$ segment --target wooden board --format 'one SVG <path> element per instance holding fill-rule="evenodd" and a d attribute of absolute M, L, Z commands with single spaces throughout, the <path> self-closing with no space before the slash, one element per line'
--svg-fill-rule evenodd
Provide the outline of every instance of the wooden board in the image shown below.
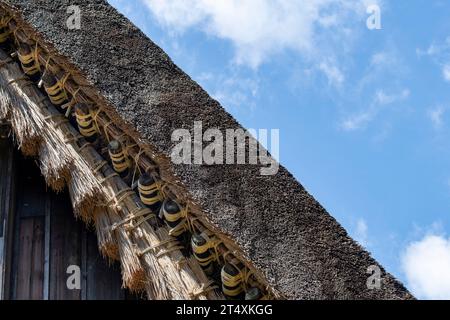
<path fill-rule="evenodd" d="M 4 235 L 5 213 L 5 206 L 6 198 L 5 200 L 6 189 L 5 172 L 8 165 L 7 153 L 7 140 L 0 138 L 0 299 L 2 299 L 4 290 L 4 286 L 5 260 L 5 242 Z"/>
<path fill-rule="evenodd" d="M 44 262 L 44 221 L 42 217 L 38 217 L 34 218 L 22 218 L 20 222 L 19 241 L 19 250 L 17 258 L 18 271 L 17 274 L 16 299 L 23 300 L 35 300 L 42 299 L 43 290 Z"/>
<path fill-rule="evenodd" d="M 6 137 L 4 129 L 0 124 L 0 300 L 9 297 L 10 291 L 10 276 L 9 278 L 11 264 L 13 237 L 14 219 L 15 173 L 13 146 L 8 139 L 1 137 Z"/>
<path fill-rule="evenodd" d="M 100 255 L 97 248 L 97 240 L 93 230 L 87 230 L 85 225 L 74 218 L 69 195 L 65 192 L 56 194 L 48 190 L 38 168 L 33 160 L 25 159 L 17 153 L 13 156 L 18 173 L 12 177 L 17 185 L 14 211 L 11 216 L 15 217 L 11 227 L 12 245 L 9 252 L 12 256 L 11 260 L 8 264 L 10 271 L 6 277 L 12 288 L 6 297 L 12 299 L 41 299 L 60 300 L 99 299 L 136 299 L 121 287 L 121 277 L 119 265 L 109 266 L 106 261 Z M 82 288 L 71 290 L 67 286 L 67 280 L 69 276 L 66 269 L 71 265 L 80 266 Z M 1 183 L 0 176 L 0 188 L 7 186 Z M 0 161 L 0 170 L 3 165 Z"/>
<path fill-rule="evenodd" d="M 53 199 L 52 204 L 50 228 L 51 229 L 50 236 L 50 293 L 49 300 L 77 300 L 81 299 L 81 290 L 77 289 L 69 290 L 67 286 L 67 278 L 71 275 L 66 273 L 69 266 L 73 265 L 81 267 L 81 231 L 82 225 L 73 218 L 70 202 Z"/>
<path fill-rule="evenodd" d="M 5 212 L 6 198 L 5 200 L 6 190 L 6 182 L 8 162 L 8 151 L 7 140 L 0 138 L 0 238 L 3 238 L 4 228 Z"/>
<path fill-rule="evenodd" d="M 87 264 L 87 282 L 87 294 L 86 296 L 87 300 L 102 300 L 106 299 L 111 300 L 120 300 L 125 298 L 125 291 L 116 289 L 121 287 L 121 279 L 120 268 L 116 263 L 108 267 L 106 260 L 101 257 L 98 252 L 96 235 L 92 232 L 86 233 L 87 239 L 87 247 L 86 245 L 87 252 L 86 256 Z"/>

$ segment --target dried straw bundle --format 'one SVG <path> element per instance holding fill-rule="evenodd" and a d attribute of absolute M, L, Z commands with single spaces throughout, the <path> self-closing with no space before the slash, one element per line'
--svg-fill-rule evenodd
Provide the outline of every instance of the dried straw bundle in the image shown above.
<path fill-rule="evenodd" d="M 73 138 L 79 135 L 66 121 L 62 121 L 60 113 L 44 98 L 38 89 L 33 86 L 22 87 L 16 82 L 9 84 L 12 80 L 22 78 L 23 74 L 16 63 L 12 63 L 0 69 L 0 104 L 1 114 L 7 115 L 15 132 L 22 150 L 26 155 L 32 155 L 28 148 L 24 150 L 25 146 L 30 144 L 36 148 L 34 154 L 40 154 L 41 170 L 48 182 L 53 183 L 56 189 L 61 188 L 62 180 L 67 182 L 73 208 L 76 215 L 87 222 L 91 222 L 97 209 L 105 205 L 105 192 L 109 199 L 113 196 L 111 188 L 105 188 L 93 172 L 92 167 L 104 160 L 90 147 L 80 148 Z M 144 289 L 145 273 L 135 252 L 134 245 L 128 234 L 123 230 L 119 229 L 114 233 L 120 245 L 118 250 L 122 264 L 122 269 L 124 285 L 134 292 Z M 29 143 L 31 135 L 38 141 L 46 141 L 45 146 L 39 151 L 40 144 Z M 110 214 L 112 224 L 123 219 L 116 214 Z M 0 49 L 0 59 L 6 59 L 7 55 Z M 71 171 L 69 176 L 67 170 Z"/>
<path fill-rule="evenodd" d="M 14 81 L 16 79 L 24 79 L 18 65 L 10 63 L 1 69 L 0 83 L 1 87 L 0 92 L 1 98 L 0 103 L 1 113 L 8 115 L 22 152 L 26 155 L 35 155 L 39 154 L 41 170 L 45 177 L 48 184 L 58 192 L 64 187 L 64 181 L 69 183 L 69 188 L 75 213 L 85 221 L 90 221 L 95 207 L 103 202 L 102 187 L 98 180 L 91 174 L 85 174 L 92 171 L 82 155 L 78 152 L 80 147 L 76 144 L 78 133 L 41 93 L 35 86 L 29 84 L 26 80 Z M 6 56 L 2 51 L 0 58 Z M 38 142 L 45 141 L 44 145 Z"/>
<path fill-rule="evenodd" d="M 4 76 L 0 78 L 0 119 L 9 120 L 13 130 L 15 140 L 25 156 L 35 156 L 38 152 L 41 140 L 40 131 L 40 127 L 30 116 L 28 105 L 30 102 L 29 98 L 20 90 L 16 90 L 24 80 L 19 80 L 11 83 L 11 80 L 24 78 L 19 69 L 18 72 L 11 72 L 9 68 L 4 68 L 11 62 L 0 62 Z M 8 56 L 5 53 L 1 58 L 2 61 L 10 61 Z"/>
<path fill-rule="evenodd" d="M 84 221 L 89 221 L 95 217 L 100 208 L 108 205 L 111 209 L 108 213 L 109 223 L 117 226 L 113 232 L 118 248 L 122 270 L 124 285 L 133 291 L 146 290 L 150 298 L 167 299 L 218 298 L 217 294 L 206 287 L 206 277 L 199 266 L 185 260 L 173 238 L 168 235 L 167 229 L 150 220 L 132 228 L 122 221 L 131 222 L 135 221 L 134 213 L 145 208 L 135 193 L 127 191 L 128 187 L 119 176 L 114 176 L 114 171 L 107 165 L 98 165 L 104 160 L 92 147 L 76 144 L 81 140 L 77 131 L 66 122 L 61 121 L 61 115 L 42 95 L 38 89 L 33 86 L 20 86 L 18 81 L 12 81 L 23 76 L 17 64 L 8 64 L 8 68 L 1 68 L 0 73 L 0 85 L 3 85 L 0 103 L 0 113 L 8 116 L 22 147 L 22 151 L 33 154 L 33 146 L 37 155 L 40 145 L 35 142 L 28 146 L 29 141 L 50 140 L 41 152 L 41 171 L 49 176 L 46 181 L 58 181 L 67 180 L 74 210 Z M 66 177 L 66 166 L 49 164 L 50 159 L 54 159 L 56 155 L 66 163 L 70 163 L 70 179 Z M 7 57 L 0 49 L 0 60 Z M 112 236 L 103 232 L 104 239 Z M 112 243 L 110 238 L 105 243 Z M 101 230 L 106 230 L 104 226 Z"/>
<path fill-rule="evenodd" d="M 145 271 L 136 253 L 136 247 L 129 234 L 124 228 L 117 228 L 113 231 L 118 245 L 120 260 L 122 271 L 123 286 L 129 288 L 133 292 L 140 292 L 144 290 L 146 279 Z M 116 212 L 111 212 L 109 216 L 113 225 L 121 222 L 123 218 L 121 218 Z"/>
<path fill-rule="evenodd" d="M 170 291 L 165 278 L 162 270 L 156 257 L 152 252 L 141 255 L 141 261 L 145 267 L 147 279 L 149 279 L 145 285 L 145 289 L 147 296 L 153 300 L 165 300 L 170 299 L 173 295 Z M 149 244 L 145 237 L 145 231 L 143 230 L 144 226 L 142 226 L 134 229 L 133 234 L 135 240 L 139 248 L 148 248 Z"/>
<path fill-rule="evenodd" d="M 152 257 L 156 257 L 158 266 L 153 272 L 161 273 L 163 270 L 164 276 L 160 277 L 169 293 L 169 297 L 161 297 L 161 299 L 219 299 L 219 296 L 207 286 L 208 281 L 206 276 L 198 264 L 185 258 L 179 250 L 173 250 L 180 244 L 171 236 L 170 236 L 166 227 L 162 227 L 154 231 L 150 230 L 151 226 L 148 224 L 142 224 L 141 229 L 136 231 L 136 238 L 141 237 L 146 242 L 148 247 L 155 248 L 144 255 L 145 259 Z M 153 288 L 147 286 L 147 291 L 153 291 Z"/>
<path fill-rule="evenodd" d="M 86 223 L 93 223 L 95 214 L 104 204 L 104 195 L 100 184 L 93 178 L 91 174 L 86 174 L 86 172 L 90 172 L 90 168 L 80 169 L 81 163 L 75 163 L 70 174 L 70 179 L 68 182 L 68 188 L 74 212 L 77 218 L 81 218 Z"/>
<path fill-rule="evenodd" d="M 102 208 L 95 214 L 94 219 L 97 237 L 98 246 L 101 253 L 103 257 L 107 258 L 109 262 L 116 261 L 120 259 L 119 248 L 115 237 L 111 229 L 112 223 L 110 216 L 110 210 L 107 208 Z"/>
<path fill-rule="evenodd" d="M 70 168 L 72 168 L 72 158 L 69 157 L 67 153 L 61 151 L 61 146 L 49 135 L 42 143 L 39 152 L 40 168 L 41 172 L 45 179 L 47 184 L 56 192 L 61 192 L 70 178 Z"/>

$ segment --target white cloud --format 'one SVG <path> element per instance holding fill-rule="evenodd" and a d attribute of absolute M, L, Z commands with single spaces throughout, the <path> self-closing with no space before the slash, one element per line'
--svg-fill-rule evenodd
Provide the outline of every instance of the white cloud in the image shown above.
<path fill-rule="evenodd" d="M 450 82 L 450 64 L 447 64 L 443 66 L 442 70 L 443 76 L 446 81 Z"/>
<path fill-rule="evenodd" d="M 373 101 L 370 103 L 366 109 L 358 113 L 352 115 L 346 118 L 342 121 L 340 125 L 343 130 L 348 131 L 353 131 L 364 128 L 367 124 L 371 122 L 380 112 L 383 106 L 392 104 L 406 100 L 410 96 L 410 92 L 408 89 L 404 89 L 399 92 L 387 93 L 383 90 L 376 91 Z"/>
<path fill-rule="evenodd" d="M 373 110 L 372 108 L 358 114 L 353 115 L 345 119 L 341 122 L 341 128 L 346 131 L 354 131 L 362 128 L 369 122 L 374 118 L 375 114 L 374 109 Z"/>
<path fill-rule="evenodd" d="M 378 90 L 376 93 L 376 100 L 378 104 L 385 105 L 390 104 L 407 99 L 410 95 L 410 91 L 408 89 L 404 89 L 400 92 L 396 93 L 390 93 L 392 94 L 387 93 L 383 90 Z"/>
<path fill-rule="evenodd" d="M 416 53 L 419 57 L 422 56 L 432 56 L 440 53 L 441 50 L 440 47 L 436 46 L 436 44 L 431 44 L 428 48 L 424 50 L 420 49 L 421 48 L 416 49 Z"/>
<path fill-rule="evenodd" d="M 418 56 L 428 56 L 440 66 L 442 74 L 444 80 L 450 82 L 450 37 L 447 37 L 443 42 L 438 44 L 434 43 L 429 46 L 426 50 L 417 49 L 416 52 Z"/>
<path fill-rule="evenodd" d="M 332 64 L 328 62 L 321 62 L 319 66 L 319 70 L 320 70 L 324 73 L 328 80 L 329 84 L 339 87 L 344 81 L 345 77 L 343 74 L 335 64 Z"/>
<path fill-rule="evenodd" d="M 205 10 L 200 1 L 185 1 L 179 0 L 175 1 L 165 0 L 145 0 L 144 2 L 152 11 L 159 22 L 167 26 L 169 26 L 176 31 L 181 32 L 185 29 L 194 25 L 202 21 L 206 13 Z"/>
<path fill-rule="evenodd" d="M 366 247 L 368 244 L 368 227 L 366 222 L 364 219 L 360 218 L 357 222 L 356 225 L 356 229 L 354 239 L 358 242 L 363 246 Z"/>
<path fill-rule="evenodd" d="M 402 268 L 405 273 L 407 281 L 407 285 L 410 289 L 418 298 L 429 299 L 450 299 L 450 238 L 446 239 L 445 237 L 436 235 L 428 235 L 419 241 L 410 243 L 407 247 L 401 258 Z"/>
<path fill-rule="evenodd" d="M 381 67 L 385 66 L 389 66 L 395 64 L 397 64 L 396 57 L 391 53 L 385 51 L 381 51 L 376 53 L 372 55 L 370 62 L 371 66 L 374 67 L 381 66 Z"/>
<path fill-rule="evenodd" d="M 190 1 L 180 0 L 143 0 L 159 22 L 173 32 L 181 32 L 189 28 L 194 28 L 215 37 L 231 41 L 236 50 L 235 57 L 235 62 L 248 65 L 255 68 L 274 55 L 285 50 L 294 50 L 309 58 L 317 57 L 317 51 L 321 50 L 321 46 L 338 41 L 343 47 L 345 38 L 350 38 L 348 26 L 359 22 L 362 29 L 365 25 L 366 13 L 366 7 L 369 2 L 379 3 L 381 1 L 353 0 L 325 0 L 303 1 L 268 0 L 194 0 Z M 325 69 L 332 72 L 333 81 L 343 79 L 334 69 Z"/>
<path fill-rule="evenodd" d="M 436 129 L 438 129 L 442 127 L 443 123 L 443 117 L 446 110 L 442 106 L 438 106 L 438 107 L 428 110 L 428 114 L 427 112 L 428 117 L 432 123 L 433 127 Z"/>
<path fill-rule="evenodd" d="M 237 72 L 233 72 L 232 74 L 226 76 L 209 73 L 203 73 L 193 78 L 197 81 L 210 92 L 212 97 L 221 102 L 222 105 L 230 111 L 239 111 L 247 109 L 253 111 L 256 107 L 255 100 L 259 91 L 259 81 L 258 77 L 246 77 Z"/>
<path fill-rule="evenodd" d="M 416 49 L 416 52 L 418 56 L 436 56 L 440 55 L 444 53 L 450 49 L 450 37 L 448 37 L 441 43 L 432 43 L 428 48 L 424 50 L 420 49 L 421 48 Z"/>

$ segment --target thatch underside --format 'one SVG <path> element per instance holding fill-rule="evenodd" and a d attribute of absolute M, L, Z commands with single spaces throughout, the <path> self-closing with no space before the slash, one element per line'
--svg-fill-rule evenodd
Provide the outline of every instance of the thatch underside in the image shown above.
<path fill-rule="evenodd" d="M 368 253 L 349 237 L 347 233 L 283 166 L 275 176 L 261 176 L 258 165 L 175 165 L 169 160 L 172 149 L 171 132 L 175 129 L 193 127 L 194 121 L 202 121 L 203 129 L 217 128 L 221 130 L 243 128 L 223 108 L 174 64 L 166 54 L 125 18 L 103 0 L 78 0 L 82 13 L 82 29 L 68 32 L 65 27 L 67 6 L 73 3 L 68 0 L 1 0 L 0 4 L 13 13 L 15 18 L 33 39 L 52 52 L 53 60 L 71 74 L 73 79 L 90 99 L 100 105 L 107 115 L 105 119 L 99 118 L 104 129 L 112 119 L 115 126 L 133 139 L 139 148 L 132 151 L 135 156 L 141 149 L 155 161 L 161 170 L 161 175 L 176 195 L 199 213 L 199 217 L 231 247 L 238 248 L 236 254 L 253 269 L 259 280 L 267 283 L 277 296 L 293 299 L 407 299 L 412 297 L 403 286 L 380 266 Z M 70 150 L 60 150 L 67 153 L 72 170 L 69 180 L 60 165 L 53 167 L 48 158 L 41 156 L 42 172 L 48 175 L 47 182 L 58 190 L 62 179 L 68 183 L 75 210 L 85 220 L 95 220 L 98 224 L 100 250 L 112 258 L 121 260 L 125 284 L 139 287 L 143 278 L 147 279 L 145 286 L 149 297 L 161 298 L 204 297 L 202 293 L 207 283 L 203 273 L 194 270 L 200 267 L 189 259 L 180 265 L 173 265 L 180 257 L 178 251 L 161 257 L 148 253 L 138 259 L 132 254 L 133 246 L 157 246 L 166 235 L 164 229 L 155 231 L 148 223 L 128 233 L 121 228 L 112 231 L 104 225 L 121 222 L 133 211 L 128 208 L 107 210 L 97 202 L 96 194 L 102 194 L 104 203 L 109 201 L 112 192 L 119 192 L 113 187 L 99 186 L 99 180 L 77 183 L 85 171 L 92 173 L 92 167 L 86 168 Z M 16 85 L 11 85 L 17 91 L 9 97 L 8 89 L 0 92 L 0 114 L 9 118 L 18 143 L 25 154 L 38 155 L 41 149 L 51 155 L 53 144 L 41 146 L 44 139 L 52 141 L 39 119 L 35 119 L 26 107 L 35 105 L 27 101 Z M 379 266 L 383 273 L 382 287 L 378 291 L 367 288 L 367 268 L 373 265 Z M 44 65 L 48 57 L 44 55 L 39 57 Z M 19 108 L 7 108 L 17 103 Z"/>
<path fill-rule="evenodd" d="M 57 190 L 61 190 L 65 184 L 68 184 L 74 210 L 86 221 L 96 223 L 100 251 L 112 259 L 120 259 L 124 285 L 132 291 L 145 291 L 150 299 L 214 299 L 220 297 L 212 291 L 205 292 L 201 289 L 207 285 L 207 280 L 198 264 L 193 264 L 178 251 L 165 254 L 163 242 L 174 241 L 163 227 L 156 230 L 153 226 L 145 222 L 136 227 L 123 223 L 131 214 L 130 210 L 146 210 L 143 206 L 139 209 L 139 200 L 134 197 L 127 203 L 125 197 L 122 202 L 117 202 L 117 192 L 121 186 L 109 176 L 118 179 L 106 163 L 103 167 L 106 177 L 95 171 L 97 160 L 102 159 L 97 153 L 70 125 L 66 119 L 62 118 L 46 97 L 28 80 L 24 79 L 20 67 L 0 50 L 0 60 L 4 61 L 0 73 L 0 119 L 9 122 L 13 129 L 15 137 L 22 151 L 24 146 L 30 146 L 23 154 L 39 156 L 41 170 L 48 184 Z M 160 248 L 157 250 L 146 250 L 150 247 Z M 121 223 L 116 228 L 113 223 Z M 141 254 L 144 250 L 148 252 Z"/>

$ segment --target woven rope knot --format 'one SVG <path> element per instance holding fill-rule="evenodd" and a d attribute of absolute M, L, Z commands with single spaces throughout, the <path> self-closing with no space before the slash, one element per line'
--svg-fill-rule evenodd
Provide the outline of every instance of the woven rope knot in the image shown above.
<path fill-rule="evenodd" d="M 210 280 L 210 281 L 206 283 L 202 283 L 202 285 L 198 288 L 193 291 L 194 292 L 189 293 L 189 297 L 192 299 L 196 299 L 200 296 L 213 290 L 219 288 L 215 285 L 213 285 L 214 283 L 214 281 Z"/>

